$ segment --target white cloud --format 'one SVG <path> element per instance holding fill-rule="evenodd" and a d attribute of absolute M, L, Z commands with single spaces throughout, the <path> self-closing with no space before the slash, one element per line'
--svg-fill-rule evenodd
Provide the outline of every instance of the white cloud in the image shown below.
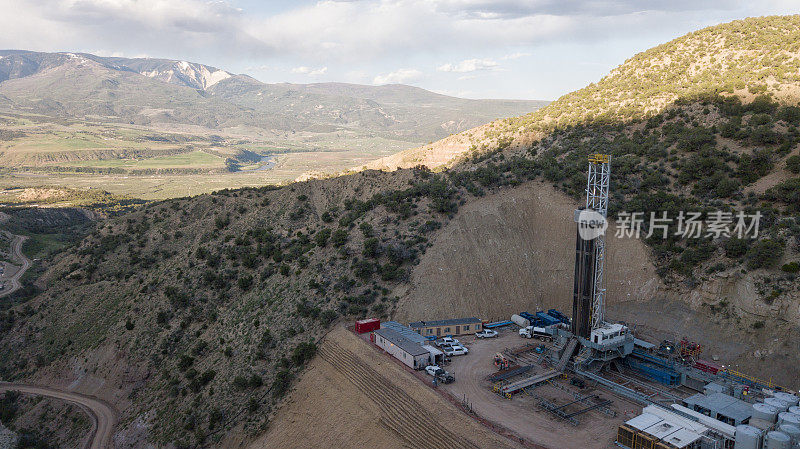
<path fill-rule="evenodd" d="M 524 57 L 531 56 L 531 53 L 523 52 L 514 52 L 516 53 L 507 54 L 500 58 L 500 59 L 505 60 L 513 60 L 518 59 Z"/>
<path fill-rule="evenodd" d="M 555 41 L 590 42 L 627 35 L 633 36 L 663 28 L 663 23 L 683 23 L 699 10 L 723 11 L 749 4 L 743 0 L 712 0 L 698 3 L 694 0 L 535 0 L 364 0 L 346 1 L 324 0 L 291 8 L 276 14 L 270 14 L 254 4 L 252 11 L 236 8 L 233 0 L 31 0 L 0 0 L 0 10 L 15 13 L 0 15 L 0 47 L 48 50 L 86 50 L 101 42 L 111 51 L 127 54 L 145 53 L 183 59 L 213 53 L 217 59 L 235 60 L 245 55 L 251 60 L 258 57 L 281 56 L 292 58 L 315 58 L 324 63 L 387 60 L 437 51 L 459 51 L 495 50 L 500 47 L 517 48 Z M 787 0 L 769 0 L 762 13 L 784 7 Z"/>
<path fill-rule="evenodd" d="M 422 72 L 415 69 L 402 68 L 392 72 L 376 76 L 373 80 L 373 84 L 379 85 L 388 84 L 406 83 L 417 80 L 423 76 Z"/>
<path fill-rule="evenodd" d="M 316 69 L 310 68 L 306 66 L 295 67 L 295 68 L 291 69 L 291 72 L 297 74 L 306 74 L 310 76 L 317 76 L 322 75 L 326 73 L 328 68 L 327 67 L 321 67 Z"/>
<path fill-rule="evenodd" d="M 437 71 L 446 72 L 451 72 L 464 73 L 485 70 L 491 70 L 498 67 L 498 63 L 490 59 L 468 59 L 455 64 L 445 64 L 437 67 Z"/>

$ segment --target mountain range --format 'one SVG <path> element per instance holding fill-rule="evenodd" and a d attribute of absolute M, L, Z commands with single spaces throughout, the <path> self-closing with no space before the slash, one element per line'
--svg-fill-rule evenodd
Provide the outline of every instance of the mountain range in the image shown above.
<path fill-rule="evenodd" d="M 295 131 L 348 128 L 370 131 L 410 141 L 432 140 L 476 126 L 492 119 L 534 110 L 547 103 L 542 101 L 496 100 L 468 100 L 442 95 L 405 85 L 370 86 L 338 83 L 302 84 L 265 84 L 247 75 L 235 74 L 207 65 L 166 59 L 101 57 L 83 53 L 44 53 L 3 49 L 0 53 L 0 109 L 59 116 L 77 119 L 103 120 L 144 125 L 167 124 L 193 124 L 216 130 L 224 130 L 244 126 L 268 130 Z"/>

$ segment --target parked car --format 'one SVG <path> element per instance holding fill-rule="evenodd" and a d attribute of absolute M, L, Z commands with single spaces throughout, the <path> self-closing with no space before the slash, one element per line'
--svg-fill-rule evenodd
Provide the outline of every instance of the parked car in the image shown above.
<path fill-rule="evenodd" d="M 454 345 L 444 349 L 444 353 L 448 356 L 460 355 L 464 355 L 468 353 L 468 349 L 462 346 L 458 345 Z"/>
<path fill-rule="evenodd" d="M 439 372 L 445 372 L 442 368 L 437 365 L 430 365 L 425 368 L 426 373 L 432 376 L 439 374 Z"/>
<path fill-rule="evenodd" d="M 499 335 L 496 331 L 488 329 L 485 329 L 481 331 L 474 334 L 478 338 L 491 338 L 496 337 Z"/>
<path fill-rule="evenodd" d="M 447 336 L 448 337 L 444 337 L 436 342 L 437 346 L 441 346 L 450 345 L 448 346 L 456 345 L 460 344 L 459 340 L 455 339 L 451 337 Z"/>

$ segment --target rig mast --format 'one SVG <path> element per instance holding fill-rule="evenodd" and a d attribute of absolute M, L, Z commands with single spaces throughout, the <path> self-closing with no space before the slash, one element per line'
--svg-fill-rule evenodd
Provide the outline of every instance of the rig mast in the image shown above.
<path fill-rule="evenodd" d="M 586 209 L 593 210 L 606 219 L 609 196 L 610 170 L 610 156 L 606 154 L 594 154 L 589 156 L 589 168 L 587 186 Z M 605 241 L 604 231 L 595 238 L 595 258 L 593 278 L 591 328 L 593 330 L 603 326 L 604 319 L 606 285 L 604 275 Z"/>

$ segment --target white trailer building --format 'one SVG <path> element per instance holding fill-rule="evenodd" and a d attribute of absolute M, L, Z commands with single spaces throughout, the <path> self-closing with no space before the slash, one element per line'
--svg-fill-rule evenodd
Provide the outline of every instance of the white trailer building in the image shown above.
<path fill-rule="evenodd" d="M 406 338 L 398 332 L 388 328 L 382 328 L 374 331 L 375 339 L 375 344 L 408 366 L 414 369 L 422 369 L 431 364 L 432 353 L 421 345 Z"/>

